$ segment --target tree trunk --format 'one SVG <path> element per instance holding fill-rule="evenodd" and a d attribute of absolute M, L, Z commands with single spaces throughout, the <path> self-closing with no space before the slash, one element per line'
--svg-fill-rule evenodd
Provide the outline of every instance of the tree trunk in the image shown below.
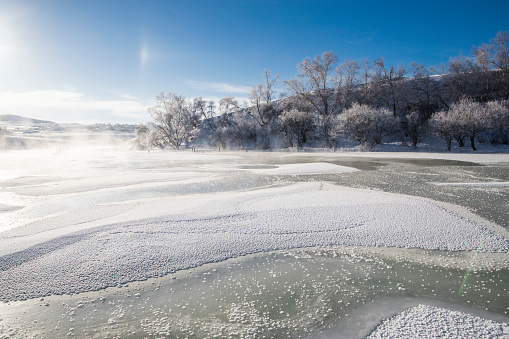
<path fill-rule="evenodd" d="M 451 150 L 452 138 L 447 138 L 446 140 L 446 144 L 447 146 L 446 151 L 450 152 Z"/>
<path fill-rule="evenodd" d="M 470 139 L 472 149 L 475 151 L 477 150 L 475 146 L 475 137 L 473 136 L 471 136 Z"/>
<path fill-rule="evenodd" d="M 456 136 L 455 138 L 458 143 L 458 147 L 460 147 L 460 148 L 465 146 L 464 140 L 462 136 Z"/>

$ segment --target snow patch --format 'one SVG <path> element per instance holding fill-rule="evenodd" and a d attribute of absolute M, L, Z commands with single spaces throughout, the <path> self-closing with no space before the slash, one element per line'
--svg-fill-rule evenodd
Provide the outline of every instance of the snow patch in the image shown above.
<path fill-rule="evenodd" d="M 505 323 L 499 323 L 461 312 L 448 310 L 426 305 L 419 305 L 419 306 L 411 308 L 383 322 L 367 339 L 392 338 L 495 338 L 509 338 L 509 324 Z"/>
<path fill-rule="evenodd" d="M 278 168 L 270 169 L 260 169 L 255 171 L 261 174 L 278 175 L 304 175 L 321 174 L 342 173 L 346 173 L 359 171 L 360 170 L 350 167 L 337 165 L 329 163 L 320 162 L 318 163 L 305 163 L 293 164 L 279 165 Z"/>
<path fill-rule="evenodd" d="M 46 221 L 32 224 L 30 228 L 20 227 L 1 233 L 2 253 L 0 260 L 0 300 L 4 301 L 40 297 L 45 295 L 88 291 L 164 275 L 172 272 L 251 253 L 282 249 L 316 246 L 342 245 L 379 246 L 450 250 L 471 250 L 508 252 L 508 240 L 435 204 L 415 198 L 372 191 L 346 189 L 329 184 L 313 182 L 252 191 L 191 196 L 169 197 L 157 200 L 151 200 L 132 206 L 124 213 L 106 219 L 96 218 L 95 213 L 105 213 L 100 209 L 89 208 L 89 221 L 83 223 L 86 210 L 53 217 L 52 224 L 62 226 L 57 229 Z M 32 235 L 31 228 L 40 232 Z"/>

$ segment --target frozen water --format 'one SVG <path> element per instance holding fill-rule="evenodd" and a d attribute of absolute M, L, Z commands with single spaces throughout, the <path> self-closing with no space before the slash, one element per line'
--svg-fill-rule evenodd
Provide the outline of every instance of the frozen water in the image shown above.
<path fill-rule="evenodd" d="M 117 153 L 106 149 L 74 153 L 6 152 L 0 170 L 7 171 L 0 183 L 2 201 L 0 207 L 0 297 L 5 301 L 47 296 L 52 304 L 58 294 L 84 292 L 165 275 L 178 270 L 189 272 L 188 268 L 243 255 L 271 250 L 330 245 L 433 249 L 443 250 L 429 270 L 434 272 L 454 258 L 448 251 L 477 251 L 505 255 L 508 250 L 507 234 L 494 228 L 486 229 L 482 222 L 473 222 L 434 203 L 415 197 L 372 190 L 344 188 L 330 183 L 335 183 L 412 193 L 425 197 L 437 191 L 453 198 L 458 196 L 450 190 L 477 188 L 468 186 L 440 186 L 426 184 L 438 181 L 441 168 L 418 174 L 410 164 L 399 174 L 397 169 L 364 172 L 338 165 L 341 157 L 333 154 L 311 155 L 236 154 L 148 153 L 139 152 Z M 401 286 L 378 284 L 370 279 L 370 286 L 364 286 L 369 270 L 362 274 L 363 278 L 350 285 L 351 277 L 367 258 L 361 257 L 350 266 L 340 266 L 343 284 L 331 282 L 333 265 L 309 277 L 309 285 L 302 286 L 299 299 L 289 290 L 280 299 L 267 302 L 276 310 L 265 314 L 263 310 L 235 297 L 245 290 L 241 282 L 250 272 L 246 271 L 227 283 L 235 288 L 231 300 L 221 297 L 222 280 L 216 280 L 217 300 L 225 300 L 223 316 L 236 325 L 227 329 L 232 336 L 235 331 L 246 335 L 270 330 L 262 326 L 287 326 L 306 323 L 300 317 L 282 321 L 292 311 L 280 305 L 287 303 L 304 312 L 319 306 L 319 312 L 309 319 L 309 328 L 314 330 L 331 323 L 334 313 L 343 316 L 357 300 L 355 291 L 374 288 L 404 293 L 413 289 L 417 277 L 432 298 L 438 289 L 427 275 L 419 276 L 420 264 L 412 268 L 416 273 Z M 506 261 L 495 285 L 490 282 L 494 274 L 483 276 L 473 288 L 481 291 L 474 301 L 483 307 L 496 309 L 494 298 L 478 301 L 495 290 L 501 295 L 498 299 L 507 300 L 507 291 L 502 287 L 507 266 Z M 172 324 L 188 335 L 201 304 L 183 300 L 165 306 L 189 311 Z M 266 279 L 273 278 L 275 292 L 288 287 L 281 273 L 270 269 L 276 263 L 269 263 L 242 298 L 246 298 Z M 105 319 L 106 324 L 120 331 L 137 317 L 136 312 L 127 320 L 127 306 Z M 159 314 L 145 317 L 144 329 L 157 328 L 156 336 L 165 331 L 167 310 L 160 309 Z M 330 297 L 335 285 L 350 289 L 350 299 L 335 309 Z M 456 158 L 471 161 L 508 162 L 507 155 L 480 155 Z M 504 193 L 505 186 L 487 186 L 497 192 L 481 191 L 495 201 Z M 440 296 L 457 293 L 459 287 L 452 284 Z M 0 310 L 0 318 L 14 309 L 11 303 Z M 507 167 L 501 167 L 499 182 L 506 182 Z M 116 303 L 130 303 L 128 297 L 118 297 Z M 462 281 L 466 272 L 462 270 L 453 274 Z M 155 305 L 146 298 L 138 306 Z M 424 177 L 428 180 L 424 185 L 413 179 Z M 393 264 L 386 264 L 380 271 L 390 271 Z M 313 299 L 308 286 L 313 286 L 317 299 Z M 417 159 L 429 159 L 432 155 L 417 155 Z M 73 328 L 77 328 L 92 320 L 88 319 L 80 325 L 74 322 Z M 467 177 L 482 171 L 475 171 L 461 174 Z M 209 279 L 203 276 L 198 283 L 206 284 Z M 179 285 L 175 297 L 186 289 Z M 194 289 L 188 297 L 199 299 Z M 16 305 L 27 305 L 37 299 L 32 299 Z M 490 211 L 488 206 L 482 205 L 480 211 Z M 214 319 L 207 320 L 210 327 L 214 328 Z M 355 248 L 352 257 L 363 251 Z M 242 321 L 253 321 L 251 328 Z M 402 250 L 401 258 L 409 253 Z"/>

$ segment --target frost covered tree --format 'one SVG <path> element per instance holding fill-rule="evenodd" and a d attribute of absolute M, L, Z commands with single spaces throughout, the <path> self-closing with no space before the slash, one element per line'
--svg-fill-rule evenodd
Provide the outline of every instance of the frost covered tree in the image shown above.
<path fill-rule="evenodd" d="M 255 138 L 255 131 L 250 120 L 245 118 L 249 115 L 244 113 L 245 109 L 245 104 L 241 104 L 238 100 L 230 96 L 228 96 L 221 99 L 219 103 L 220 110 L 222 114 L 220 120 L 223 132 L 226 137 L 239 148 L 244 149 L 246 146 L 246 142 Z"/>
<path fill-rule="evenodd" d="M 431 128 L 435 134 L 446 141 L 447 147 L 447 151 L 451 151 L 451 141 L 456 138 L 461 148 L 464 137 L 469 139 L 472 149 L 476 151 L 475 139 L 480 134 L 490 128 L 490 120 L 485 105 L 468 98 L 464 98 L 457 103 L 451 105 L 448 111 L 442 111 L 435 113 L 430 121 Z"/>
<path fill-rule="evenodd" d="M 257 123 L 254 127 L 256 129 L 255 144 L 260 148 L 267 149 L 271 147 L 271 140 L 276 130 L 276 123 L 281 111 L 279 105 L 275 102 L 274 97 L 276 94 L 275 88 L 279 77 L 278 75 L 273 76 L 269 70 L 264 70 L 264 83 L 260 84 L 254 85 L 251 90 L 248 97 L 250 107 L 245 110 L 249 117 Z"/>
<path fill-rule="evenodd" d="M 316 116 L 312 114 L 312 108 L 309 103 L 296 96 L 292 96 L 281 100 L 282 113 L 279 118 L 279 124 L 281 133 L 285 136 L 285 143 L 290 147 L 303 147 L 308 140 L 309 140 L 314 128 L 315 118 Z"/>
<path fill-rule="evenodd" d="M 445 110 L 434 113 L 429 121 L 429 125 L 432 132 L 437 136 L 442 139 L 446 142 L 446 151 L 450 152 L 452 147 L 452 143 L 457 125 L 456 117 L 454 117 Z"/>
<path fill-rule="evenodd" d="M 194 114 L 190 104 L 186 98 L 170 92 L 166 93 L 162 92 L 156 98 L 156 105 L 147 109 L 155 121 L 157 128 L 154 139 L 155 144 L 161 148 L 170 147 L 174 149 L 179 149 L 191 135 L 198 124 L 198 117 Z"/>
<path fill-rule="evenodd" d="M 323 139 L 330 148 L 334 147 L 335 143 L 333 139 L 332 130 L 333 119 L 334 115 L 338 113 L 341 106 L 341 99 L 340 95 L 341 85 L 341 80 L 337 73 L 337 57 L 334 52 L 324 52 L 321 56 L 317 55 L 314 59 L 307 58 L 297 65 L 299 71 L 298 78 L 283 82 L 293 94 L 310 104 L 318 115 L 320 130 Z"/>
<path fill-rule="evenodd" d="M 5 147 L 5 131 L 6 131 L 5 127 L 1 126 L 0 127 L 0 149 L 4 149 Z"/>
<path fill-rule="evenodd" d="M 500 143 L 505 144 L 509 144 L 509 101 L 506 100 L 502 101 L 491 101 L 486 103 L 486 111 L 487 117 L 488 115 L 491 143 L 494 144 Z"/>
<path fill-rule="evenodd" d="M 485 105 L 467 98 L 466 98 L 451 106 L 450 112 L 458 118 L 457 123 L 459 128 L 470 141 L 471 147 L 473 150 L 477 150 L 475 144 L 475 138 L 481 133 L 489 129 L 489 121 Z"/>
<path fill-rule="evenodd" d="M 378 108 L 356 103 L 350 108 L 345 110 L 337 117 L 338 121 L 338 126 L 340 133 L 349 139 L 354 141 L 358 141 L 363 147 L 371 147 L 382 143 L 383 138 L 394 133 L 397 125 L 397 119 L 393 116 L 392 112 L 385 108 Z"/>
<path fill-rule="evenodd" d="M 136 149 L 143 150 L 149 150 L 153 147 L 158 145 L 155 142 L 155 135 L 154 130 L 147 125 L 140 124 L 135 127 L 135 132 L 134 130 L 135 138 L 133 144 Z"/>
<path fill-rule="evenodd" d="M 403 144 L 408 144 L 407 138 L 411 147 L 416 148 L 425 138 L 428 132 L 428 119 L 423 118 L 422 114 L 417 111 L 414 111 L 409 114 L 402 116 L 400 120 L 401 133 L 404 134 L 403 139 Z"/>
<path fill-rule="evenodd" d="M 264 127 L 270 124 L 279 114 L 277 106 L 274 102 L 275 88 L 280 75 L 272 76 L 270 71 L 266 69 L 264 72 L 264 84 L 258 84 L 253 86 L 248 96 L 250 107 L 246 111 L 256 122 L 259 126 Z"/>
<path fill-rule="evenodd" d="M 217 129 L 217 125 L 216 106 L 215 102 L 213 100 L 207 101 L 200 97 L 198 97 L 193 99 L 191 108 L 194 116 L 197 117 L 201 117 L 203 122 L 208 125 L 208 127 L 214 131 Z"/>

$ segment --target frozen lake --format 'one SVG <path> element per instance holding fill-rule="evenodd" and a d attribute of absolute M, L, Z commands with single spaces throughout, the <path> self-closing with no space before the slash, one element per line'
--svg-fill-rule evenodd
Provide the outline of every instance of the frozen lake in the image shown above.
<path fill-rule="evenodd" d="M 508 154 L 340 153 L 214 153 L 121 151 L 111 148 L 74 149 L 3 152 L 0 165 L 0 300 L 0 336 L 37 337 L 197 337 L 336 337 L 367 337 L 381 321 L 397 314 L 418 319 L 421 314 L 456 315 L 472 326 L 454 326 L 467 335 L 473 326 L 485 328 L 508 321 L 509 250 L 509 158 Z M 403 332 L 395 317 L 394 328 Z M 500 337 L 509 336 L 504 326 Z"/>

